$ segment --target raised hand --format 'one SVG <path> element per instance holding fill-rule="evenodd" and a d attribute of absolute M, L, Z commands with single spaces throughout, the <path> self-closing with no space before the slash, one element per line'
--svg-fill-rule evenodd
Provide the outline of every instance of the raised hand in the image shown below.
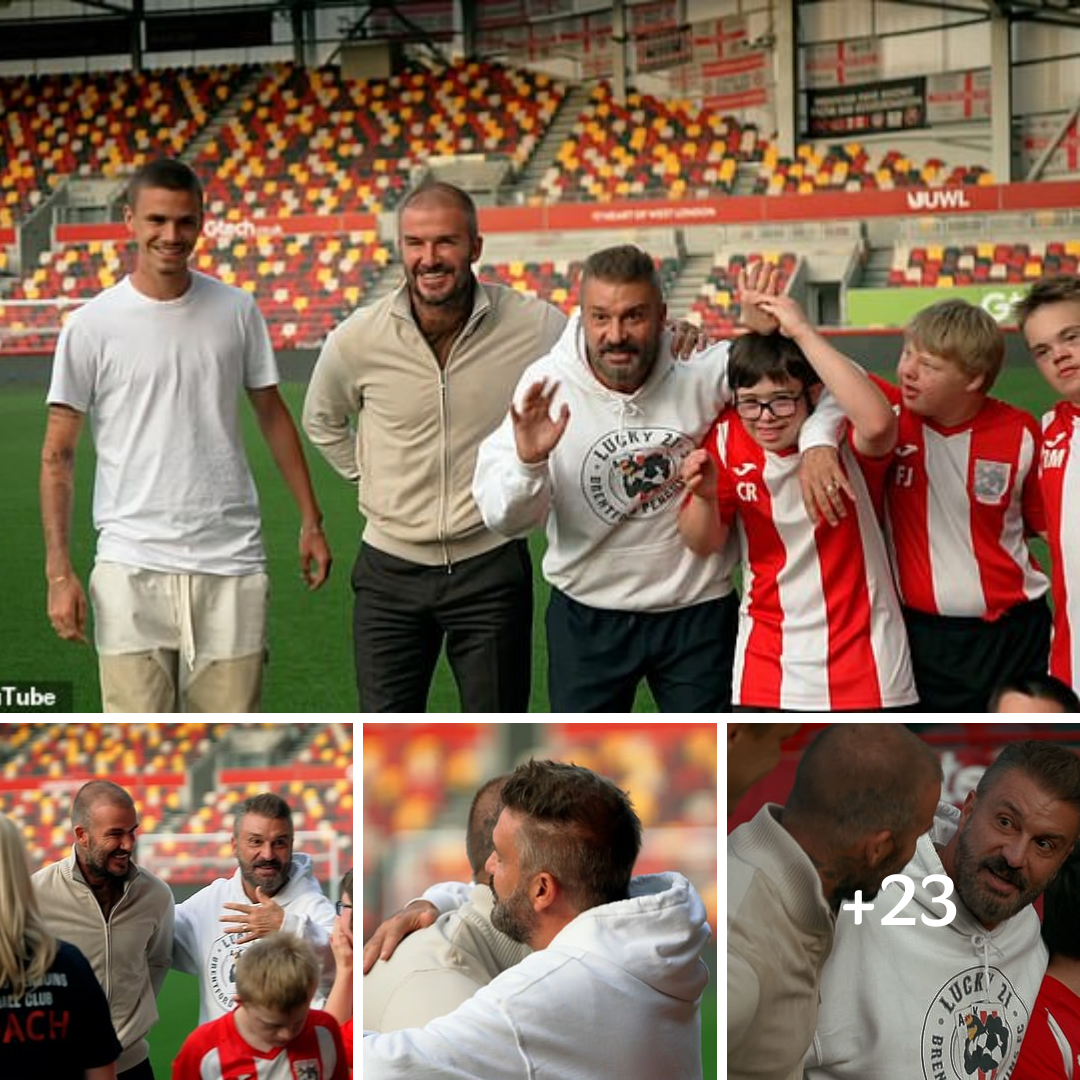
<path fill-rule="evenodd" d="M 510 409 L 518 457 L 524 464 L 539 464 L 546 461 L 551 451 L 559 442 L 569 421 L 569 407 L 563 402 L 556 417 L 552 420 L 551 407 L 559 385 L 557 380 L 549 381 L 545 379 L 535 383 L 526 390 L 519 409 L 512 403 Z"/>
<path fill-rule="evenodd" d="M 774 264 L 762 261 L 757 261 L 740 269 L 737 279 L 738 296 L 741 311 L 740 320 L 743 326 L 748 330 L 763 334 L 774 333 L 778 326 L 776 318 L 762 306 L 761 301 L 768 298 L 780 296 L 781 280 L 780 271 Z"/>

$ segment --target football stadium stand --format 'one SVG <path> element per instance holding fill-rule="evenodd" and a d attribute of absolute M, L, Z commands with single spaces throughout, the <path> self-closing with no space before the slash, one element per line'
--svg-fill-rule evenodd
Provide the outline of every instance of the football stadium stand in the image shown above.
<path fill-rule="evenodd" d="M 353 798 L 351 724 L 267 724 L 148 723 L 14 724 L 5 727 L 5 739 L 0 751 L 0 810 L 20 825 L 34 869 L 67 856 L 72 845 L 71 798 L 83 783 L 96 778 L 113 779 L 131 792 L 139 811 L 140 855 L 148 867 L 172 885 L 197 886 L 236 868 L 229 838 L 233 808 L 246 797 L 266 790 L 278 793 L 291 805 L 296 832 L 306 834 L 296 847 L 315 855 L 324 887 L 337 886 L 327 868 L 343 871 L 352 863 Z"/>

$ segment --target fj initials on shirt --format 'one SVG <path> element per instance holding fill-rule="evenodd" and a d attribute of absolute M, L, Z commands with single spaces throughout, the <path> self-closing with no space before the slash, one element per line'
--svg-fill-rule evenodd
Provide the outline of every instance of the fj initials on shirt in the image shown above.
<path fill-rule="evenodd" d="M 898 487 L 912 487 L 915 476 L 915 471 L 912 466 L 902 465 L 896 465 L 894 473 L 894 484 Z"/>

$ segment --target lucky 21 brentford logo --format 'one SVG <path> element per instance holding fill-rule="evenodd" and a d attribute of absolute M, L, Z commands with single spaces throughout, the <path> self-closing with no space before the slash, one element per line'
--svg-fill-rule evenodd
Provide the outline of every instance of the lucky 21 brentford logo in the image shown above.
<path fill-rule="evenodd" d="M 581 476 L 582 491 L 589 506 L 604 521 L 614 525 L 621 521 L 647 518 L 661 511 L 682 489 L 679 472 L 683 460 L 693 448 L 693 441 L 679 431 L 658 427 L 641 427 L 612 431 L 599 438 L 588 450 L 583 461 Z"/>

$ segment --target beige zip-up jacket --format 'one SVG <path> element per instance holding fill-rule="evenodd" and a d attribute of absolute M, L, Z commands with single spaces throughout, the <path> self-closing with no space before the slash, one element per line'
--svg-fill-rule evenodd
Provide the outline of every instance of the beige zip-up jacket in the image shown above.
<path fill-rule="evenodd" d="M 303 409 L 303 426 L 309 438 L 341 476 L 359 483 L 359 507 L 366 520 L 363 540 L 383 552 L 424 566 L 447 565 L 493 550 L 507 540 L 486 528 L 470 491 L 479 443 L 499 425 L 508 409 L 515 386 L 526 367 L 555 346 L 567 318 L 551 304 L 501 285 L 477 281 L 472 312 L 442 369 L 413 316 L 406 284 L 371 307 L 358 309 L 328 336 L 312 373 Z"/>
<path fill-rule="evenodd" d="M 124 1051 L 116 1064 L 118 1074 L 132 1068 L 148 1058 L 147 1034 L 159 1018 L 155 1000 L 171 965 L 174 919 L 174 899 L 168 886 L 154 875 L 132 863 L 119 901 L 113 906 L 107 923 L 101 908 L 78 867 L 73 850 L 72 856 L 38 870 L 32 877 L 43 918 L 51 933 L 77 947 L 88 960 L 108 999 L 112 1023 Z"/>

